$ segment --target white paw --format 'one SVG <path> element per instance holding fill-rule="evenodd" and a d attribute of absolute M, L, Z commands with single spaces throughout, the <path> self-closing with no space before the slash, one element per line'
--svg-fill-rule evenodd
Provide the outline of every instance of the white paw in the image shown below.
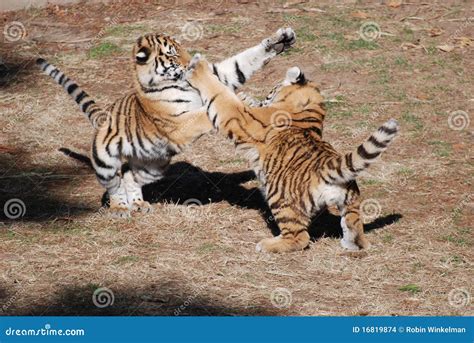
<path fill-rule="evenodd" d="M 257 244 L 256 247 L 256 252 L 262 252 L 263 246 L 262 248 L 262 244 L 261 242 Z"/>
<path fill-rule="evenodd" d="M 349 241 L 343 238 L 340 242 L 341 242 L 341 246 L 346 249 L 352 251 L 357 251 L 361 249 L 354 243 L 355 242 Z"/>

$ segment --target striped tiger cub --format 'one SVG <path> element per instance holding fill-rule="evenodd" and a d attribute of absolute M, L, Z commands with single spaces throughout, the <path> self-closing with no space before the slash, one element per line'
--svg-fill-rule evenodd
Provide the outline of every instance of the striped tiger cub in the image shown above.
<path fill-rule="evenodd" d="M 56 67 L 39 58 L 36 62 L 44 72 L 50 76 L 69 93 L 95 128 L 91 151 L 91 161 L 99 183 L 107 190 L 110 201 L 110 212 L 120 217 L 129 217 L 131 211 L 149 212 L 153 207 L 142 197 L 142 186 L 160 180 L 173 155 L 179 153 L 188 144 L 214 128 L 209 121 L 199 93 L 186 82 L 180 79 L 191 57 L 179 43 L 170 37 L 159 34 L 148 34 L 138 38 L 133 49 L 134 91 L 106 107 L 100 107 L 88 94 Z M 295 41 L 295 34 L 291 28 L 280 29 L 271 37 L 264 39 L 261 43 L 223 61 L 209 66 L 224 86 L 234 91 L 241 86 L 258 70 L 272 58 L 291 46 Z"/>
<path fill-rule="evenodd" d="M 233 140 L 238 147 L 244 150 L 263 185 L 264 193 L 275 220 L 282 233 L 277 237 L 263 239 L 257 246 L 257 251 L 276 252 L 286 252 L 304 249 L 309 245 L 310 237 L 307 229 L 313 215 L 330 206 L 336 206 L 342 215 L 341 224 L 343 230 L 342 247 L 351 250 L 358 250 L 370 246 L 363 232 L 363 224 L 359 215 L 360 193 L 355 179 L 364 170 L 387 148 L 397 134 L 400 127 L 394 119 L 390 119 L 352 152 L 345 154 L 338 153 L 329 143 L 322 140 L 322 133 L 324 116 L 323 99 L 316 84 L 307 80 L 299 68 L 295 67 L 288 69 L 285 80 L 275 87 L 266 99 L 261 103 L 250 101 L 255 107 L 251 107 L 244 103 L 217 80 L 205 62 L 197 55 L 192 60 L 184 77 L 191 85 L 199 90 L 207 109 L 207 113 L 214 126 L 224 135 Z"/>

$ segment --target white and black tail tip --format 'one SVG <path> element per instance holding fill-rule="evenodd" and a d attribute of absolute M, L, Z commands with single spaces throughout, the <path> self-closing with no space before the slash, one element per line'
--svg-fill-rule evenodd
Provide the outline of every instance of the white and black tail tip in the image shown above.
<path fill-rule="evenodd" d="M 304 84 L 306 81 L 305 76 L 301 69 L 299 67 L 295 66 L 288 69 L 286 74 L 285 81 L 289 84 Z"/>
<path fill-rule="evenodd" d="M 39 58 L 36 60 L 36 64 L 43 70 L 45 70 L 49 64 L 48 64 L 46 60 L 42 58 Z"/>

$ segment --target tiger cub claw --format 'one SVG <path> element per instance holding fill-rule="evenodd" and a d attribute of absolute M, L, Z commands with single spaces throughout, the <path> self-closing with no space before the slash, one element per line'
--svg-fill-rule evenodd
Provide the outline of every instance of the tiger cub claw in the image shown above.
<path fill-rule="evenodd" d="M 137 212 L 146 213 L 150 213 L 153 211 L 153 207 L 148 201 L 140 200 L 141 201 L 137 201 L 133 202 L 132 207 L 132 211 Z"/>
<path fill-rule="evenodd" d="M 110 215 L 114 218 L 130 218 L 131 216 L 130 209 L 126 206 L 116 205 L 118 206 L 111 206 L 109 211 Z"/>

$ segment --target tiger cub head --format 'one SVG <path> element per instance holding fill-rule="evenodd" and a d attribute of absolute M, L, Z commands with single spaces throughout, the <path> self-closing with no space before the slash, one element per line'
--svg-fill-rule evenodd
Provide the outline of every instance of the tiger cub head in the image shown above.
<path fill-rule="evenodd" d="M 166 81 L 175 81 L 179 79 L 186 69 L 191 57 L 187 51 L 175 40 L 171 37 L 159 34 L 148 34 L 138 38 L 133 49 L 133 57 L 137 80 L 141 88 L 145 90 L 153 88 Z"/>
<path fill-rule="evenodd" d="M 274 87 L 263 102 L 263 106 L 268 106 L 272 104 L 277 105 L 281 105 L 292 109 L 292 112 L 302 111 L 309 103 L 322 105 L 324 100 L 316 83 L 307 80 L 304 74 L 299 67 L 292 67 L 287 70 L 285 79 Z"/>

